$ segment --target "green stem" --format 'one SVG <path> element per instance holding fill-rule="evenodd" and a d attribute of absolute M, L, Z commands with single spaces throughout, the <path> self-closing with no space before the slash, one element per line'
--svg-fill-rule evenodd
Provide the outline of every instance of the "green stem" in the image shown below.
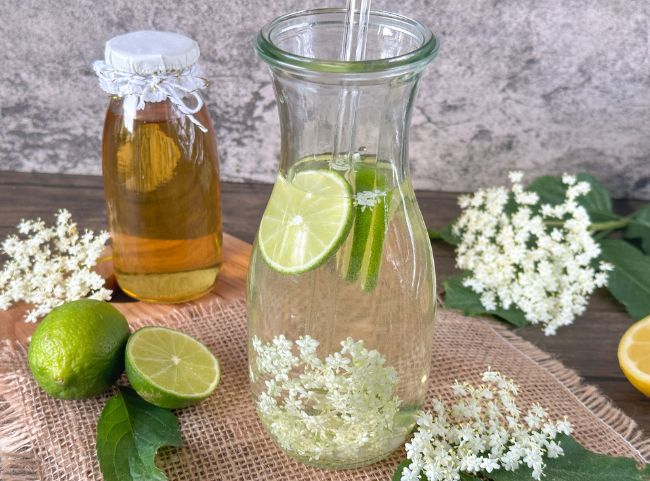
<path fill-rule="evenodd" d="M 589 228 L 590 232 L 596 232 L 600 231 L 609 230 L 619 229 L 624 227 L 630 222 L 630 218 L 622 218 L 622 219 L 591 224 Z"/>
<path fill-rule="evenodd" d="M 589 228 L 592 233 L 606 230 L 610 230 L 619 229 L 624 227 L 628 225 L 631 221 L 631 219 L 626 217 L 615 220 L 595 223 L 592 223 Z M 560 227 L 564 225 L 564 221 L 558 220 L 550 220 L 543 223 L 547 226 L 556 227 Z"/>
<path fill-rule="evenodd" d="M 556 220 L 558 221 L 547 220 L 543 222 L 545 226 L 554 227 L 561 227 L 564 225 L 564 221 Z"/>

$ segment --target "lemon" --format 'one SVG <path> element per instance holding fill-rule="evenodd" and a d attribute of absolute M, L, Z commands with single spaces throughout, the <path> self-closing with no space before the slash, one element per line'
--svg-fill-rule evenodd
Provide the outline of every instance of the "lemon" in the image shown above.
<path fill-rule="evenodd" d="M 65 399 L 83 399 L 100 394 L 113 384 L 124 370 L 124 350 L 129 334 L 129 326 L 123 315 L 114 307 L 107 302 L 88 299 L 83 299 L 64 304 L 56 308 L 47 315 L 35 330 L 30 343 L 28 353 L 29 366 L 36 381 L 43 390 L 52 396 Z"/>
<path fill-rule="evenodd" d="M 216 388 L 220 379 L 220 367 L 216 358 L 202 343 L 179 331 L 161 327 L 145 327 L 135 332 L 128 341 L 125 355 L 126 373 L 132 386 L 141 397 L 152 404 L 166 408 L 180 408 L 195 404 L 208 397 Z"/>
<path fill-rule="evenodd" d="M 260 225 L 257 241 L 262 257 L 274 270 L 287 274 L 300 274 L 316 268 L 329 259 L 337 250 L 346 238 L 351 227 L 354 212 L 349 183 L 338 173 L 325 170 L 307 170 L 296 173 L 291 182 L 279 175 Z"/>
<path fill-rule="evenodd" d="M 619 364 L 624 374 L 631 383 L 640 391 L 647 396 L 650 396 L 650 315 L 634 324 L 627 330 L 621 339 L 618 349 L 618 356 Z"/>

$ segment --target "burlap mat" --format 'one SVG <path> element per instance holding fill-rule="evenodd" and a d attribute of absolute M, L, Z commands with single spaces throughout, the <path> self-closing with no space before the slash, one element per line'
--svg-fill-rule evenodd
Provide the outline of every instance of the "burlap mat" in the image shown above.
<path fill-rule="evenodd" d="M 303 466 L 283 454 L 266 435 L 257 419 L 249 391 L 246 343 L 246 316 L 243 301 L 224 306 L 217 301 L 206 307 L 187 309 L 165 318 L 132 321 L 133 328 L 150 324 L 165 325 L 179 329 L 201 340 L 217 354 L 222 364 L 222 384 L 213 396 L 198 406 L 178 411 L 185 446 L 180 449 L 165 448 L 159 457 L 159 464 L 173 481 L 243 480 L 389 480 L 404 453 L 400 450 L 387 459 L 369 468 L 346 471 L 326 471 Z M 633 421 L 612 405 L 595 388 L 583 385 L 575 374 L 547 355 L 494 321 L 464 317 L 448 311 L 442 311 L 438 313 L 429 397 L 448 397 L 448 386 L 456 379 L 477 382 L 485 367 L 490 366 L 514 378 L 522 388 L 522 398 L 527 402 L 538 401 L 556 416 L 568 415 L 575 427 L 575 437 L 588 448 L 599 452 L 627 456 L 643 462 L 650 457 L 650 442 L 643 437 Z M 6 344 L 0 352 L 0 408 L 0 477 L 1 481 L 70 480 L 102 480 L 95 454 L 95 432 L 98 416 L 110 393 L 100 398 L 83 401 L 60 401 L 46 396 L 36 386 L 29 373 L 24 347 Z"/>

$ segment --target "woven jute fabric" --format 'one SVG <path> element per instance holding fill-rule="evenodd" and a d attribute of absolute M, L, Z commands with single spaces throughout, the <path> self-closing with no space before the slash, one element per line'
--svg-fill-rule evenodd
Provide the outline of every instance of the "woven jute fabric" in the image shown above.
<path fill-rule="evenodd" d="M 219 357 L 222 368 L 222 382 L 216 393 L 199 405 L 178 411 L 184 445 L 181 449 L 165 448 L 159 454 L 158 463 L 172 481 L 251 480 L 389 480 L 404 453 L 402 449 L 383 461 L 364 469 L 341 471 L 318 470 L 295 462 L 274 445 L 258 421 L 249 391 L 245 307 L 243 302 L 223 303 L 215 301 L 201 308 L 189 308 L 163 318 L 130 320 L 133 328 L 154 324 L 180 329 L 202 341 Z M 428 398 L 449 398 L 450 386 L 455 379 L 478 383 L 483 371 L 489 366 L 513 378 L 521 386 L 521 399 L 524 404 L 538 402 L 554 416 L 568 416 L 575 427 L 575 437 L 590 450 L 629 457 L 643 463 L 650 455 L 650 442 L 644 438 L 633 421 L 616 408 L 594 388 L 584 385 L 577 375 L 500 324 L 486 319 L 467 318 L 449 311 L 439 311 L 437 318 Z M 2 481 L 68 480 L 90 481 L 102 479 L 95 452 L 95 429 L 100 412 L 111 393 L 95 399 L 80 401 L 66 401 L 50 398 L 40 390 L 32 379 L 27 365 L 25 349 L 17 344 L 6 343 L 0 350 L 0 477 Z"/>

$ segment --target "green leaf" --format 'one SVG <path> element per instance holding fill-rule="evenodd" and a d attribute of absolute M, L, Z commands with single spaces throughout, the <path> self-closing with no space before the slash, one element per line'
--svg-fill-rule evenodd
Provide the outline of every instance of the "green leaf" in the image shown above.
<path fill-rule="evenodd" d="M 409 466 L 411 462 L 409 459 L 405 459 L 401 462 L 400 462 L 398 466 L 391 479 L 391 481 L 400 481 L 404 468 Z"/>
<path fill-rule="evenodd" d="M 592 223 L 616 220 L 622 218 L 613 212 L 611 198 L 606 188 L 594 177 L 588 174 L 582 173 L 578 173 L 576 176 L 577 181 L 584 181 L 590 184 L 591 189 L 588 194 L 577 199 L 577 202 L 585 208 L 589 214 Z M 539 196 L 541 205 L 547 203 L 553 205 L 562 204 L 564 200 L 567 186 L 562 183 L 561 177 L 557 176 L 542 176 L 535 179 L 527 188 L 527 190 L 536 192 Z"/>
<path fill-rule="evenodd" d="M 524 315 L 523 311 L 516 308 L 504 309 L 499 309 L 492 311 L 486 310 L 481 303 L 479 295 L 474 292 L 468 287 L 463 286 L 463 275 L 448 279 L 444 284 L 445 294 L 445 307 L 460 310 L 466 315 L 473 316 L 488 314 L 498 317 L 518 327 L 521 327 L 529 324 Z"/>
<path fill-rule="evenodd" d="M 630 218 L 628 226 L 624 232 L 625 238 L 632 239 L 641 239 L 641 244 L 644 251 L 648 254 L 650 254 L 650 204 L 648 204 L 639 210 Z"/>
<path fill-rule="evenodd" d="M 609 272 L 607 287 L 614 297 L 623 304 L 632 318 L 638 320 L 650 314 L 650 256 L 645 255 L 639 250 L 627 242 L 619 239 L 607 239 L 600 242 L 602 250 L 601 258 L 614 265 L 613 271 Z"/>
<path fill-rule="evenodd" d="M 460 481 L 481 481 L 484 479 L 488 479 L 482 477 L 480 478 L 473 475 L 464 473 L 460 473 Z"/>
<path fill-rule="evenodd" d="M 458 239 L 452 232 L 452 228 L 453 222 L 440 230 L 428 229 L 429 238 L 432 240 L 436 240 L 439 239 L 453 246 L 458 245 Z"/>
<path fill-rule="evenodd" d="M 545 459 L 547 463 L 542 480 L 547 481 L 645 481 L 649 479 L 647 468 L 643 470 L 637 469 L 635 461 L 629 458 L 608 456 L 594 453 L 587 450 L 570 437 L 562 435 L 558 438 L 565 454 L 555 459 Z M 491 472 L 488 476 L 494 481 L 525 481 L 532 480 L 532 470 L 527 467 L 523 467 L 513 472 L 502 470 Z"/>
<path fill-rule="evenodd" d="M 167 481 L 166 475 L 155 464 L 155 456 L 158 449 L 163 446 L 181 447 L 182 442 L 177 418 L 171 411 L 152 405 L 143 400 L 131 389 L 121 387 L 117 395 L 109 399 L 100 416 L 97 428 L 97 452 L 101 471 L 105 481 Z"/>

